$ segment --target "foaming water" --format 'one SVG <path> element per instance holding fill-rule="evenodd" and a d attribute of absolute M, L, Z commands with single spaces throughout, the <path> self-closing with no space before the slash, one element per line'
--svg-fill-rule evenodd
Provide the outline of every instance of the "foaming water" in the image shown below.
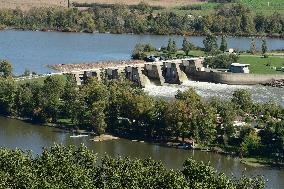
<path fill-rule="evenodd" d="M 178 90 L 184 91 L 191 87 L 195 89 L 198 94 L 205 98 L 215 97 L 219 97 L 223 99 L 230 99 L 234 91 L 238 89 L 245 89 L 251 92 L 253 99 L 257 102 L 266 102 L 270 100 L 275 101 L 284 107 L 284 89 L 279 88 L 267 87 L 259 85 L 236 85 L 218 84 L 206 82 L 191 81 L 187 81 L 180 85 L 166 84 L 163 86 L 158 86 L 151 84 L 146 86 L 144 90 L 146 92 L 151 96 L 167 98 L 173 98 Z"/>

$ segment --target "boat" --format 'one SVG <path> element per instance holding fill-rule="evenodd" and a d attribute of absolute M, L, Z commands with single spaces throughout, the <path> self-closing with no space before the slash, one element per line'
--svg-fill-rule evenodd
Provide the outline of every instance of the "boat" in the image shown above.
<path fill-rule="evenodd" d="M 206 149 L 201 149 L 202 152 L 210 152 L 212 150 Z"/>
<path fill-rule="evenodd" d="M 181 149 L 191 149 L 191 145 L 187 144 L 182 144 L 182 143 L 176 146 L 178 147 L 176 148 Z"/>

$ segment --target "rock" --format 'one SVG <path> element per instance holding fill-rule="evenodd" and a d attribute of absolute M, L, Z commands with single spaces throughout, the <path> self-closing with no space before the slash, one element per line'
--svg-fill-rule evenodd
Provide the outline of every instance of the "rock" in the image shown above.
<path fill-rule="evenodd" d="M 97 136 L 90 140 L 97 142 L 101 141 L 116 140 L 120 138 L 118 137 L 116 137 L 111 135 L 103 134 L 104 135 Z"/>
<path fill-rule="evenodd" d="M 284 88 L 284 79 L 279 79 L 281 80 L 273 80 L 267 83 L 262 84 L 265 86 L 277 87 L 280 88 Z"/>

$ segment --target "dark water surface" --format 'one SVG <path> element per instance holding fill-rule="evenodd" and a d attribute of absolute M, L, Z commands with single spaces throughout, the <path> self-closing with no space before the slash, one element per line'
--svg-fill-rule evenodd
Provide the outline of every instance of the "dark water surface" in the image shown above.
<path fill-rule="evenodd" d="M 198 151 L 174 149 L 151 144 L 135 142 L 123 139 L 113 141 L 97 142 L 89 141 L 90 137 L 76 138 L 70 138 L 71 134 L 58 129 L 29 124 L 21 121 L 0 117 L 0 146 L 14 149 L 17 148 L 28 150 L 32 150 L 33 154 L 41 153 L 43 147 L 48 147 L 56 143 L 61 143 L 65 145 L 73 144 L 74 145 L 79 145 L 83 143 L 90 149 L 97 153 L 99 157 L 103 156 L 106 154 L 113 156 L 128 156 L 134 158 L 146 158 L 150 157 L 156 160 L 160 160 L 169 168 L 178 169 L 182 168 L 182 164 L 187 157 L 192 157 L 196 160 L 205 162 L 210 161 L 213 166 L 218 170 L 224 172 L 229 176 L 233 174 L 237 177 L 244 173 L 248 175 L 263 175 L 267 180 L 268 178 L 267 188 L 281 189 L 284 185 L 284 170 L 280 170 L 273 168 L 263 167 L 255 168 L 241 164 L 238 158 L 233 158 L 212 153 Z"/>
<path fill-rule="evenodd" d="M 52 71 L 45 67 L 48 64 L 60 64 L 89 62 L 101 60 L 114 60 L 129 59 L 134 46 L 138 43 L 151 43 L 157 48 L 167 45 L 169 36 L 149 35 L 114 34 L 99 34 L 71 33 L 49 32 L 17 31 L 9 30 L 0 32 L 0 59 L 4 58 L 9 60 L 13 63 L 14 69 L 14 73 L 17 75 L 22 74 L 26 68 L 27 69 L 40 73 L 46 73 Z M 242 37 L 228 37 L 228 47 L 243 50 L 249 50 L 251 38 Z M 268 39 L 267 42 L 269 50 L 276 49 L 284 49 L 284 39 Z M 203 46 L 203 41 L 204 37 L 189 37 L 191 42 L 198 46 Z M 172 38 L 176 40 L 178 47 L 181 47 L 183 36 L 172 36 Z M 261 45 L 261 39 L 257 39 L 256 42 L 259 49 Z"/>

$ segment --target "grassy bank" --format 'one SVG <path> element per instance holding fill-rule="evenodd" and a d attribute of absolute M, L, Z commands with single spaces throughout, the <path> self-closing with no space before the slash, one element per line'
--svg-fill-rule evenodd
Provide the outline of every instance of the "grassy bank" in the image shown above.
<path fill-rule="evenodd" d="M 256 74 L 284 74 L 284 72 L 279 71 L 280 67 L 284 67 L 284 58 L 282 57 L 273 57 L 271 56 L 267 58 L 263 58 L 262 56 L 258 55 L 240 55 L 239 62 L 241 63 L 250 64 L 250 72 Z"/>
<path fill-rule="evenodd" d="M 284 166 L 284 164 L 283 159 L 281 162 L 278 158 L 278 160 L 275 158 L 259 157 L 246 157 L 248 158 L 243 158 L 241 159 L 241 163 L 251 166 L 256 167 L 270 166 L 272 167 L 277 166 L 279 168 L 283 168 Z"/>

